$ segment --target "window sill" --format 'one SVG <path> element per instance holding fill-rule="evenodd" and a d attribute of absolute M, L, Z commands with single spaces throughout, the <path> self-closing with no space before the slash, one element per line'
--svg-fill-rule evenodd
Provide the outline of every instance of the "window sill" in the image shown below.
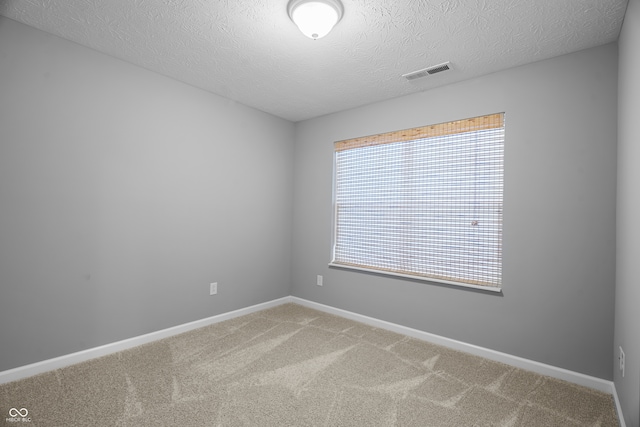
<path fill-rule="evenodd" d="M 341 269 L 358 271 L 376 274 L 380 275 L 396 277 L 408 279 L 441 284 L 448 285 L 455 287 L 466 288 L 493 293 L 502 293 L 502 288 L 500 287 L 475 285 L 425 277 L 421 276 L 390 272 L 386 271 L 366 268 L 330 262 L 329 267 L 337 268 Z"/>

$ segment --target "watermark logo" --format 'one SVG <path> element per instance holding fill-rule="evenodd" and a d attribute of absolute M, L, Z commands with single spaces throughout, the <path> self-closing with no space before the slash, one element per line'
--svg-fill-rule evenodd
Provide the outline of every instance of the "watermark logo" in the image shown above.
<path fill-rule="evenodd" d="M 7 422 L 13 423 L 18 422 L 31 422 L 31 417 L 28 417 L 29 411 L 25 408 L 16 409 L 15 407 L 10 409 L 8 413 L 9 417 L 4 420 Z"/>

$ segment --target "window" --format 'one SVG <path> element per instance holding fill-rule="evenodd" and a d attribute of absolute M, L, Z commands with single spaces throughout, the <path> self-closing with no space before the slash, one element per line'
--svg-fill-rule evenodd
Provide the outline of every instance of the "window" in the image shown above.
<path fill-rule="evenodd" d="M 504 112 L 491 115 L 336 142 L 335 147 L 335 206 L 333 259 L 330 265 L 499 291 L 501 286 L 502 264 L 503 163 L 504 143 Z"/>

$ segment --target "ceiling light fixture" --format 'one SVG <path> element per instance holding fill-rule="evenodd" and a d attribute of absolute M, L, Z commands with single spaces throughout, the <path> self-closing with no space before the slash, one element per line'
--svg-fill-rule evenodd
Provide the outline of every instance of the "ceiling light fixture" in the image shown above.
<path fill-rule="evenodd" d="M 321 38 L 328 34 L 331 30 L 340 20 L 343 14 L 343 8 L 342 3 L 338 0 L 291 0 L 287 7 L 289 16 L 298 27 L 303 34 L 310 38 L 315 39 Z"/>

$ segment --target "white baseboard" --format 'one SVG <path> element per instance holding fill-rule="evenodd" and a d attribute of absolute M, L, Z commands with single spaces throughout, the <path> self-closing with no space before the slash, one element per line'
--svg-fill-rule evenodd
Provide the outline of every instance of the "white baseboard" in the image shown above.
<path fill-rule="evenodd" d="M 176 335 L 237 317 L 245 315 L 286 303 L 291 302 L 291 297 L 287 296 L 282 298 L 244 308 L 210 317 L 154 332 L 81 351 L 8 370 L 0 372 L 0 384 L 7 383 L 68 366 L 128 349 L 141 345 Z"/>
<path fill-rule="evenodd" d="M 290 302 L 367 324 L 379 328 L 395 332 L 425 341 L 444 346 L 530 371 L 601 391 L 612 395 L 615 401 L 621 427 L 626 427 L 616 389 L 613 382 L 508 354 L 470 344 L 400 325 L 329 306 L 292 296 L 278 299 L 181 325 L 78 352 L 0 372 L 0 384 L 3 384 L 103 356 L 206 326 Z"/>
<path fill-rule="evenodd" d="M 614 382 L 612 388 L 612 393 L 616 406 L 616 408 L 620 425 L 620 427 L 626 427 L 626 424 L 624 418 L 623 413 Z"/>

